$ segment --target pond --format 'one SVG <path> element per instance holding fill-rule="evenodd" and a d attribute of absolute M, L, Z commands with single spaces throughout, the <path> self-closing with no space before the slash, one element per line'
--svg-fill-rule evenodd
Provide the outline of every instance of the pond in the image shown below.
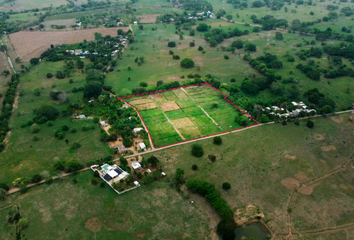
<path fill-rule="evenodd" d="M 245 225 L 241 227 L 239 227 L 235 229 L 235 233 L 236 237 L 235 240 L 241 240 L 246 239 L 241 237 L 246 237 L 247 240 L 253 239 L 256 240 L 266 240 L 271 238 L 267 238 L 270 236 L 266 230 L 264 229 L 260 223 L 253 223 L 251 224 Z"/>

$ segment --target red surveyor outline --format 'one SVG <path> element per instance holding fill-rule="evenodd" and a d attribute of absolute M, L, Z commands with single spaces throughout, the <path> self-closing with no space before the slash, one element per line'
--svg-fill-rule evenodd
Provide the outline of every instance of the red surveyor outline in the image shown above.
<path fill-rule="evenodd" d="M 227 100 L 227 95 L 216 88 L 207 82 L 203 83 L 197 84 L 195 84 L 173 88 L 166 89 L 162 90 L 157 90 L 152 92 L 148 92 L 139 94 L 126 96 L 122 97 L 118 97 L 118 99 L 132 107 L 136 110 L 139 116 L 147 130 L 148 135 L 153 145 L 152 147 L 156 149 L 168 147 L 174 145 L 182 144 L 182 143 L 198 141 L 200 139 L 206 138 L 210 138 L 218 135 L 227 133 L 228 132 L 233 132 L 248 128 L 255 126 L 259 124 L 256 120 L 251 117 L 235 104 L 228 99 Z M 155 147 L 149 131 L 143 119 L 143 118 L 137 108 L 129 103 L 123 100 L 125 98 L 136 97 L 151 94 L 157 93 L 165 91 L 169 91 L 178 89 L 183 88 L 195 86 L 199 86 L 201 85 L 205 85 L 209 86 L 215 90 L 216 90 L 226 97 L 223 98 L 238 110 L 245 114 L 245 115 L 256 123 L 252 125 L 235 129 L 209 135 L 201 136 L 201 137 L 183 141 L 163 146 L 157 147 Z"/>

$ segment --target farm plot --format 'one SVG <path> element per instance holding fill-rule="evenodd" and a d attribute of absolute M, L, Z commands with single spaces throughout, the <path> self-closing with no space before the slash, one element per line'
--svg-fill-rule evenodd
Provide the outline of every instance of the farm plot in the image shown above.
<path fill-rule="evenodd" d="M 245 117 L 241 111 L 226 100 L 224 95 L 209 86 L 204 86 L 183 88 L 137 97 L 130 97 L 122 100 L 127 102 L 137 108 L 147 127 L 155 147 L 159 147 L 174 144 L 186 140 L 192 140 L 196 138 L 213 135 L 220 132 L 233 131 L 255 124 L 251 118 Z M 246 120 L 242 122 L 238 120 L 246 118 Z"/>

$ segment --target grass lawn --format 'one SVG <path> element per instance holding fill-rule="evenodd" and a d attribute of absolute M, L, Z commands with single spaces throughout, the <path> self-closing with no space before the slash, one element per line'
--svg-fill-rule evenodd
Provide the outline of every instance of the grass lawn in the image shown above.
<path fill-rule="evenodd" d="M 179 142 L 183 140 L 188 140 L 226 131 L 233 130 L 244 127 L 235 122 L 235 118 L 242 114 L 239 110 L 226 101 L 221 93 L 209 86 L 200 86 L 188 87 L 184 89 L 179 89 L 146 96 L 124 98 L 127 101 L 138 109 L 146 124 L 152 137 L 155 147 L 163 146 Z M 251 120 L 247 124 L 247 126 L 257 123 Z M 168 108 L 172 104 L 175 108 Z"/>
<path fill-rule="evenodd" d="M 51 185 L 43 185 L 30 189 L 28 193 L 21 195 L 17 194 L 12 196 L 5 202 L 0 202 L 0 239 L 13 239 L 15 234 L 15 228 L 5 223 L 6 215 L 11 208 L 1 208 L 9 204 L 17 204 L 20 209 L 22 216 L 28 220 L 29 226 L 22 233 L 27 239 L 209 239 L 209 227 L 207 215 L 202 211 L 211 209 L 203 202 L 192 205 L 189 200 L 184 198 L 164 180 L 147 185 L 119 196 L 107 185 L 103 188 L 91 185 L 90 181 L 93 175 L 91 169 L 61 180 L 57 180 Z M 77 181 L 76 185 L 71 181 L 75 178 Z"/>
<path fill-rule="evenodd" d="M 83 74 L 76 72 L 71 78 L 75 81 L 71 85 L 68 78 L 62 79 L 47 79 L 45 76 L 47 72 L 51 72 L 55 74 L 57 70 L 62 70 L 63 66 L 63 62 L 54 63 L 44 62 L 37 66 L 29 73 L 25 75 L 21 78 L 20 88 L 21 96 L 18 101 L 17 108 L 15 109 L 10 122 L 11 134 L 8 140 L 8 146 L 4 152 L 0 153 L 0 182 L 5 182 L 9 183 L 18 177 L 30 177 L 37 173 L 45 171 L 53 172 L 52 166 L 54 161 L 60 159 L 77 159 L 82 163 L 109 155 L 110 151 L 107 144 L 99 140 L 100 132 L 100 128 L 91 120 L 73 121 L 70 116 L 60 117 L 54 121 L 54 126 L 49 126 L 46 124 L 40 124 L 41 131 L 36 134 L 40 140 L 34 142 L 30 127 L 21 128 L 21 125 L 26 123 L 34 117 L 33 109 L 38 108 L 45 104 L 56 107 L 59 111 L 66 110 L 66 104 L 62 104 L 52 101 L 50 97 L 50 91 L 55 89 L 65 92 L 68 99 L 73 103 L 80 103 L 82 100 L 82 92 L 72 93 L 71 90 L 74 87 L 79 87 L 84 85 L 86 81 Z M 76 133 L 66 132 L 64 139 L 60 140 L 54 137 L 54 132 L 64 125 L 77 129 Z M 71 150 L 71 145 L 75 142 L 79 142 L 82 146 L 75 151 Z M 83 126 L 94 126 L 95 130 L 85 131 L 81 130 Z M 41 89 L 41 96 L 34 96 L 34 89 Z M 64 141 L 68 139 L 68 144 Z"/>
<path fill-rule="evenodd" d="M 291 191 L 294 191 L 288 183 L 292 181 L 298 184 L 320 176 L 346 162 L 353 150 L 354 142 L 353 134 L 354 130 L 354 125 L 347 120 L 349 114 L 344 114 L 339 116 L 313 119 L 315 123 L 314 129 L 310 129 L 305 126 L 306 121 L 302 121 L 299 126 L 289 122 L 285 127 L 279 124 L 258 127 L 230 135 L 222 136 L 223 142 L 220 146 L 214 145 L 211 140 L 200 141 L 204 150 L 204 156 L 200 158 L 191 157 L 191 145 L 178 146 L 154 153 L 164 164 L 164 170 L 171 175 L 177 167 L 185 170 L 186 178 L 195 177 L 205 179 L 213 183 L 234 210 L 244 208 L 249 205 L 253 205 L 259 208 L 265 215 L 265 219 L 276 233 L 287 233 L 287 206 Z M 293 208 L 295 218 L 294 223 L 296 228 L 301 231 L 309 228 L 304 226 L 315 224 L 322 227 L 327 226 L 334 226 L 350 222 L 349 217 L 345 213 L 352 206 L 352 188 L 348 186 L 353 180 L 351 166 L 348 172 L 323 181 L 310 195 L 298 194 L 299 198 L 295 202 Z M 227 191 L 221 190 L 222 182 L 231 182 L 231 189 Z M 216 160 L 213 164 L 208 157 L 209 153 L 216 155 Z M 198 166 L 198 170 L 193 172 L 191 168 L 194 163 Z M 325 218 L 321 217 L 320 213 L 328 213 Z M 317 217 L 313 219 L 313 212 Z M 329 197 L 322 198 L 324 194 Z M 333 218 L 328 222 L 328 218 Z"/>

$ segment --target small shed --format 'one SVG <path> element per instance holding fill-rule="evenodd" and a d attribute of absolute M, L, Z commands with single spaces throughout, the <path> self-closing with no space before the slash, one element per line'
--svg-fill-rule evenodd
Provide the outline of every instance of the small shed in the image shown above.
<path fill-rule="evenodd" d="M 100 121 L 101 126 L 103 127 L 107 127 L 109 125 L 104 121 Z"/>
<path fill-rule="evenodd" d="M 132 165 L 132 167 L 134 170 L 139 169 L 141 168 L 141 164 L 138 162 L 137 161 L 133 161 L 131 165 Z"/>
<path fill-rule="evenodd" d="M 122 153 L 127 151 L 127 148 L 123 145 L 115 145 L 117 146 L 113 146 L 113 148 L 118 150 L 119 153 Z"/>
<path fill-rule="evenodd" d="M 140 186 L 139 182 L 138 181 L 134 181 L 134 185 L 136 186 Z"/>
<path fill-rule="evenodd" d="M 133 131 L 135 133 L 137 133 L 141 131 L 142 130 L 144 129 L 142 128 L 134 128 Z"/>
<path fill-rule="evenodd" d="M 143 143 L 139 143 L 140 149 L 142 150 L 146 148 L 145 144 Z"/>

